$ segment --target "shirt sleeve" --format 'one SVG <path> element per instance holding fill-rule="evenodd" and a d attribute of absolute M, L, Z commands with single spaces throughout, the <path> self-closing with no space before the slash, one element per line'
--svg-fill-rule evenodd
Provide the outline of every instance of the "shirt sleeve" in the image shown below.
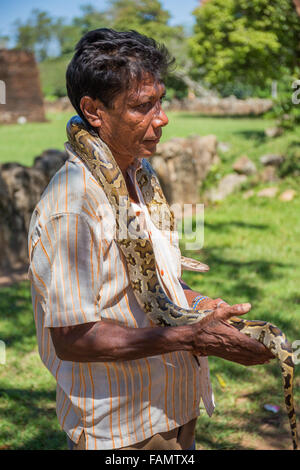
<path fill-rule="evenodd" d="M 33 249 L 30 255 L 31 259 L 29 271 L 29 276 L 40 298 L 45 315 L 44 327 L 63 327 L 101 320 L 100 309 L 101 273 L 102 260 L 101 237 L 97 237 L 97 232 L 83 215 L 72 213 L 64 213 L 53 216 L 44 226 L 39 228 L 36 241 L 33 233 Z"/>

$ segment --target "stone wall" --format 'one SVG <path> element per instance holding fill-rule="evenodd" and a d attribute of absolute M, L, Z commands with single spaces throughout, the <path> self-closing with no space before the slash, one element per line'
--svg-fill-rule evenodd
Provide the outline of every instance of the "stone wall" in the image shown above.
<path fill-rule="evenodd" d="M 66 159 L 66 153 L 55 150 L 47 150 L 40 156 L 36 158 L 33 167 L 26 167 L 17 163 L 7 163 L 0 165 L 0 241 L 1 245 L 0 260 L 0 273 L 19 268 L 28 262 L 27 236 L 31 215 L 45 188 L 54 174 L 63 164 Z"/>
<path fill-rule="evenodd" d="M 0 104 L 0 123 L 14 123 L 19 121 L 23 122 L 30 121 L 45 121 L 45 114 L 42 94 L 40 85 L 39 72 L 33 54 L 26 51 L 18 50 L 12 50 L 0 49 L 0 80 L 5 83 L 5 104 Z"/>
<path fill-rule="evenodd" d="M 228 116 L 237 116 L 260 115 L 271 109 L 273 105 L 272 100 L 253 98 L 242 100 L 238 99 L 234 96 L 226 98 L 208 97 L 179 100 L 174 100 L 168 105 L 167 109 L 177 111 L 197 112 L 205 115 Z"/>
<path fill-rule="evenodd" d="M 157 174 L 163 189 L 165 196 L 170 204 L 194 204 L 199 202 L 199 190 L 211 166 L 218 162 L 217 149 L 218 143 L 215 135 L 203 136 L 193 136 L 186 138 L 174 138 L 166 142 L 159 145 L 155 156 L 150 159 L 152 165 Z"/>

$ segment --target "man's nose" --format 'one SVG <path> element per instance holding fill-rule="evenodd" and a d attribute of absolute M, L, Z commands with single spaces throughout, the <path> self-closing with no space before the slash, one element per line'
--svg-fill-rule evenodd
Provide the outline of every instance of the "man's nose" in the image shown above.
<path fill-rule="evenodd" d="M 159 103 L 155 114 L 154 116 L 153 123 L 154 127 L 162 127 L 167 125 L 169 121 L 167 116 L 162 107 L 162 105 L 163 104 Z"/>

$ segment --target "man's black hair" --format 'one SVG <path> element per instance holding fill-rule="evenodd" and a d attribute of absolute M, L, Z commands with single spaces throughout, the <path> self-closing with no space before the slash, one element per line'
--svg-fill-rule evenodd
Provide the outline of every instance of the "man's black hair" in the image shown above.
<path fill-rule="evenodd" d="M 114 99 L 118 94 L 128 89 L 130 85 L 135 81 L 139 82 L 144 73 L 148 73 L 156 80 L 163 80 L 167 74 L 169 67 L 174 62 L 165 46 L 159 44 L 154 40 L 135 31 L 118 32 L 108 28 L 101 28 L 89 32 L 84 35 L 75 47 L 75 53 L 67 69 L 66 76 L 66 82 L 69 99 L 79 115 L 85 120 L 80 108 L 80 101 L 83 96 L 89 96 L 93 99 L 98 99 L 108 108 L 112 108 Z"/>

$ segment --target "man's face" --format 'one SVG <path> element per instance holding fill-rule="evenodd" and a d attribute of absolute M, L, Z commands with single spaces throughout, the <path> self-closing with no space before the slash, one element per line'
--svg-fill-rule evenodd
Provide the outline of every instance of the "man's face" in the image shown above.
<path fill-rule="evenodd" d="M 162 127 L 168 124 L 168 119 L 161 106 L 163 98 L 165 94 L 165 87 L 162 82 L 154 81 L 153 78 L 146 77 L 143 81 L 129 90 L 118 95 L 114 100 L 113 109 L 102 108 L 101 113 L 101 126 L 98 130 L 100 137 L 109 147 L 118 162 L 131 164 L 135 158 L 149 157 L 155 153 L 156 147 L 162 134 Z"/>

